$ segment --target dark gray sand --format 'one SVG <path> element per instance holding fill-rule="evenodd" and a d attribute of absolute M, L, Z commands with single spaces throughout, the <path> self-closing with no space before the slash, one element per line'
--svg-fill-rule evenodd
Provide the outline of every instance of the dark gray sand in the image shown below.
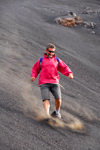
<path fill-rule="evenodd" d="M 100 150 L 100 1 L 98 0 L 58 0 L 8 0 L 0 0 L 0 150 L 71 150 Z M 30 75 L 32 66 L 43 54 L 46 46 L 49 42 L 53 43 L 57 46 L 56 55 L 60 58 L 71 68 L 74 74 L 74 79 L 70 80 L 66 77 L 60 74 L 60 83 L 64 88 L 62 88 L 62 102 L 63 100 L 61 111 L 62 115 L 67 122 L 68 123 L 77 121 L 85 125 L 85 133 L 78 132 L 64 127 L 52 127 L 43 122 L 37 121 L 38 117 L 42 118 L 41 114 L 41 110 L 43 110 L 39 87 L 38 86 L 38 79 L 33 83 L 30 82 Z M 85 21 L 97 23 L 95 29 L 90 29 L 83 26 L 79 26 L 71 28 L 67 28 L 56 24 L 55 19 L 62 16 L 68 16 L 70 10 L 83 18 L 82 19 Z M 54 109 L 54 100 L 51 95 L 51 113 Z"/>

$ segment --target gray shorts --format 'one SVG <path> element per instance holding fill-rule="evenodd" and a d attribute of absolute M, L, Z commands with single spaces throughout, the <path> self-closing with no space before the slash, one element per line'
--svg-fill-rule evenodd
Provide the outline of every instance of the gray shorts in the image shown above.
<path fill-rule="evenodd" d="M 45 84 L 40 85 L 41 93 L 42 98 L 43 102 L 45 100 L 50 100 L 50 91 L 56 100 L 58 98 L 61 99 L 61 94 L 60 85 L 58 84 L 47 83 Z"/>

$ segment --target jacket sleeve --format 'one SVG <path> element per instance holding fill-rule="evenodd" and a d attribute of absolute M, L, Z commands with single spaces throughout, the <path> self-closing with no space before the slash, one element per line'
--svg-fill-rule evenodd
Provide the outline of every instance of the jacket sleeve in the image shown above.
<path fill-rule="evenodd" d="M 69 67 L 60 59 L 59 58 L 58 69 L 57 70 L 61 73 L 66 76 L 69 76 L 70 73 L 73 73 Z"/>
<path fill-rule="evenodd" d="M 31 76 L 32 77 L 36 78 L 40 72 L 40 59 L 33 65 L 32 69 Z"/>

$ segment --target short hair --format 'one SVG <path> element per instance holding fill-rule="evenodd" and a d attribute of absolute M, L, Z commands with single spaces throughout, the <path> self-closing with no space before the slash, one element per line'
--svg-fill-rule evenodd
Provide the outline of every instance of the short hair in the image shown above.
<path fill-rule="evenodd" d="M 49 48 L 56 49 L 56 46 L 54 44 L 50 43 L 48 44 L 46 49 L 48 50 Z"/>

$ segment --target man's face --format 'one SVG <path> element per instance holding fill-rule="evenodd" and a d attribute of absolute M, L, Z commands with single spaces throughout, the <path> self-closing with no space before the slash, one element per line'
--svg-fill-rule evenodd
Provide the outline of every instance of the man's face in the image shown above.
<path fill-rule="evenodd" d="M 46 49 L 46 53 L 51 57 L 55 54 L 55 49 L 53 48 L 48 48 L 50 49 Z"/>

